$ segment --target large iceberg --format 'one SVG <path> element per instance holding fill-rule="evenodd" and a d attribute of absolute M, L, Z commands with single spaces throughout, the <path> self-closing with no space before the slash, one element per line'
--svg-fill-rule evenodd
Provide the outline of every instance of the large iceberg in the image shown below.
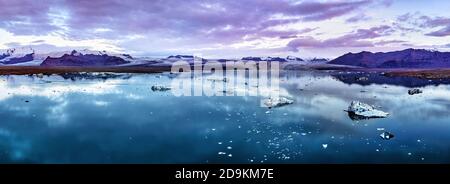
<path fill-rule="evenodd" d="M 291 104 L 295 101 L 292 100 L 284 97 L 271 97 L 269 98 L 264 100 L 264 102 L 263 102 L 266 107 L 271 108 L 279 107 Z"/>
<path fill-rule="evenodd" d="M 358 101 L 352 101 L 350 106 L 348 108 L 347 112 L 348 112 L 351 119 L 356 120 L 374 118 L 384 118 L 388 116 L 390 114 L 385 112 L 384 112 L 375 108 L 375 107 L 368 104 L 363 103 Z"/>

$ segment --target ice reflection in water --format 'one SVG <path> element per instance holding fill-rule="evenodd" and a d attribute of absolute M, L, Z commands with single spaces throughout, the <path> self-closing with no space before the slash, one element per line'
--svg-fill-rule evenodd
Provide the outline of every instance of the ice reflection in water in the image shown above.
<path fill-rule="evenodd" d="M 450 85 L 434 85 L 421 88 L 425 93 L 411 96 L 406 92 L 411 88 L 396 85 L 347 83 L 333 74 L 315 71 L 292 71 L 281 74 L 280 83 L 283 95 L 289 95 L 295 102 L 290 105 L 269 109 L 260 106 L 261 96 L 226 96 L 174 97 L 170 91 L 160 92 L 151 90 L 152 85 L 169 85 L 172 79 L 166 74 L 129 74 L 111 78 L 64 78 L 56 75 L 39 77 L 19 76 L 0 76 L 0 162 L 72 163 L 356 163 L 449 163 L 450 117 Z M 353 99 L 374 105 L 391 114 L 388 118 L 357 121 L 352 121 L 344 111 Z M 389 140 L 382 140 L 379 135 L 385 131 L 393 133 L 395 137 Z"/>

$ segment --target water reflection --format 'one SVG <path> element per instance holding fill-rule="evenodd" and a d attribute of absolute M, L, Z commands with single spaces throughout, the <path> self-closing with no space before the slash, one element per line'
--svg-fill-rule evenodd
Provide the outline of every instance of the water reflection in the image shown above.
<path fill-rule="evenodd" d="M 422 86 L 423 94 L 408 96 L 408 86 L 374 83 L 370 84 L 344 83 L 332 73 L 313 71 L 290 71 L 282 74 L 279 82 L 282 94 L 295 100 L 294 104 L 272 109 L 261 107 L 260 102 L 264 96 L 210 96 L 174 97 L 170 91 L 160 92 L 151 90 L 151 86 L 156 84 L 169 85 L 173 79 L 170 74 L 131 74 L 109 78 L 75 77 L 71 78 L 56 75 L 46 76 L 4 76 L 0 77 L 0 162 L 63 163 L 448 163 L 450 146 L 449 123 L 450 89 L 448 85 Z M 353 99 L 374 105 L 391 114 L 388 118 L 356 121 L 352 121 L 344 111 Z M 381 129 L 394 133 L 395 138 L 386 141 L 380 138 Z"/>

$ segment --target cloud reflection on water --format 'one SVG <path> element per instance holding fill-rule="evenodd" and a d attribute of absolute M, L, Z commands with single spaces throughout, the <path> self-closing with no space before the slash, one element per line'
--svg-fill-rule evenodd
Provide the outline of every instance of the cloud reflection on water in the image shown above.
<path fill-rule="evenodd" d="M 449 119 L 448 110 L 450 99 L 450 87 L 445 85 L 424 87 L 424 94 L 413 96 L 408 95 L 406 87 L 376 84 L 365 86 L 354 84 L 350 85 L 337 81 L 326 73 L 298 71 L 285 73 L 280 79 L 281 91 L 295 100 L 294 104 L 270 110 L 259 105 L 260 100 L 265 97 L 240 96 L 226 97 L 175 97 L 169 92 L 152 92 L 150 86 L 157 84 L 170 84 L 171 79 L 164 75 L 155 74 L 147 75 L 136 75 L 127 79 L 89 80 L 68 81 L 55 76 L 46 77 L 39 79 L 22 76 L 3 76 L 0 81 L 0 113 L 3 118 L 0 128 L 0 148 L 6 152 L 0 158 L 1 162 L 100 163 L 135 163 L 139 162 L 160 163 L 249 162 L 254 161 L 277 162 L 418 162 L 423 156 L 430 162 L 448 162 L 448 141 Z M 355 122 L 350 120 L 344 111 L 352 100 L 358 100 L 379 106 L 392 114 L 389 118 Z M 396 138 L 388 142 L 379 139 L 377 130 L 380 126 L 396 134 Z M 232 153 L 233 157 L 224 157 L 217 155 L 221 151 Z M 411 157 L 403 152 L 413 152 L 415 157 Z M 325 142 L 328 146 L 325 151 L 322 146 Z M 232 150 L 227 150 L 226 146 L 232 146 Z M 374 155 L 370 159 L 366 155 Z"/>

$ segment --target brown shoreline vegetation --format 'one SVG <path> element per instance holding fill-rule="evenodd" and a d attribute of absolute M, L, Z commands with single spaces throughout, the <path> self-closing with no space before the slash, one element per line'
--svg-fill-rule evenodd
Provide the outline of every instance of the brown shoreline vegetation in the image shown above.
<path fill-rule="evenodd" d="M 392 77 L 413 77 L 425 79 L 441 79 L 450 78 L 450 69 L 429 69 L 427 70 L 406 70 L 402 71 L 402 70 L 386 72 L 385 75 L 385 76 Z"/>

